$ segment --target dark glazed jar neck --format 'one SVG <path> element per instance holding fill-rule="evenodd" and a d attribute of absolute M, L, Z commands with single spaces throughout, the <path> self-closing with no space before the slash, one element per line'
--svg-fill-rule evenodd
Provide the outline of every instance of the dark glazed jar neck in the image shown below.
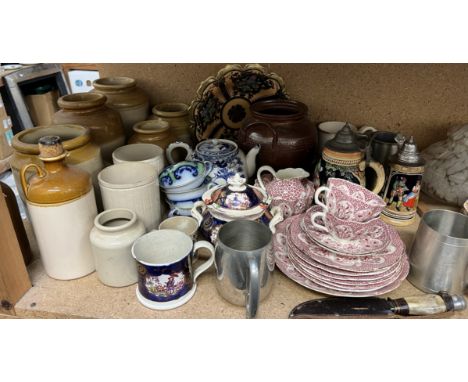
<path fill-rule="evenodd" d="M 307 115 L 308 109 L 306 105 L 298 101 L 284 100 L 269 100 L 265 101 L 260 101 L 251 105 L 251 113 L 254 118 L 258 119 L 289 122 L 290 121 L 304 119 Z"/>

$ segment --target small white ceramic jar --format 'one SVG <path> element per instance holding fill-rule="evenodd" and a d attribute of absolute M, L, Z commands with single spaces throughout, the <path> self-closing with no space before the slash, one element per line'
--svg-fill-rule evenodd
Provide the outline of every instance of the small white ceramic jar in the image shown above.
<path fill-rule="evenodd" d="M 136 263 L 131 254 L 131 248 L 135 240 L 142 236 L 146 231 L 143 223 L 139 220 L 134 212 L 128 209 L 120 208 L 103 211 L 94 219 L 94 227 L 90 233 L 90 239 L 95 262 L 96 269 L 99 280 L 104 284 L 113 287 L 121 287 L 130 285 L 136 283 L 138 279 L 137 268 Z"/>

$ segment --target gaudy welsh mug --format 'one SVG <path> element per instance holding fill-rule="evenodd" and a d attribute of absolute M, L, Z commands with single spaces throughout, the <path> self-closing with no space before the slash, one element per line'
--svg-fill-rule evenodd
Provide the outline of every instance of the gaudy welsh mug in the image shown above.
<path fill-rule="evenodd" d="M 188 302 L 193 296 L 196 290 L 196 279 L 214 263 L 214 248 L 208 241 L 193 242 L 189 236 L 182 232 L 170 229 L 165 229 L 157 231 L 152 231 L 137 239 L 132 247 L 132 255 L 137 262 L 138 276 L 137 299 L 145 306 L 151 309 L 162 310 L 174 309 Z M 205 248 L 210 253 L 209 257 L 194 269 L 192 265 L 194 254 L 199 248 Z"/>

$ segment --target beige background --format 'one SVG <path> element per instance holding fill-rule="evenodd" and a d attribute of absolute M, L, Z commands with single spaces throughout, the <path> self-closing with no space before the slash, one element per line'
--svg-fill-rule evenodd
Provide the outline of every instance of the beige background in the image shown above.
<path fill-rule="evenodd" d="M 445 138 L 448 127 L 468 122 L 468 64 L 265 64 L 268 68 L 283 77 L 290 97 L 302 101 L 309 107 L 310 119 L 315 122 L 329 120 L 347 120 L 358 126 L 366 124 L 374 126 L 381 130 L 399 131 L 406 135 L 413 134 L 419 146 L 423 148 L 434 142 Z M 101 76 L 129 76 L 137 79 L 140 86 L 150 94 L 152 104 L 170 101 L 191 102 L 201 81 L 211 75 L 215 75 L 225 64 L 97 64 Z"/>

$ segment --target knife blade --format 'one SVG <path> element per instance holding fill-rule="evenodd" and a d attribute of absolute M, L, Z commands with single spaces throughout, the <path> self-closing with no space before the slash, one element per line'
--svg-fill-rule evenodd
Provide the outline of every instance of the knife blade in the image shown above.
<path fill-rule="evenodd" d="M 466 302 L 463 296 L 459 295 L 451 295 L 441 291 L 439 294 L 432 294 L 395 299 L 385 299 L 376 297 L 362 298 L 334 297 L 307 301 L 298 305 L 290 311 L 289 318 L 295 319 L 312 318 L 338 317 L 379 316 L 392 316 L 396 315 L 407 316 L 423 316 L 453 311 L 460 311 L 466 309 Z"/>

